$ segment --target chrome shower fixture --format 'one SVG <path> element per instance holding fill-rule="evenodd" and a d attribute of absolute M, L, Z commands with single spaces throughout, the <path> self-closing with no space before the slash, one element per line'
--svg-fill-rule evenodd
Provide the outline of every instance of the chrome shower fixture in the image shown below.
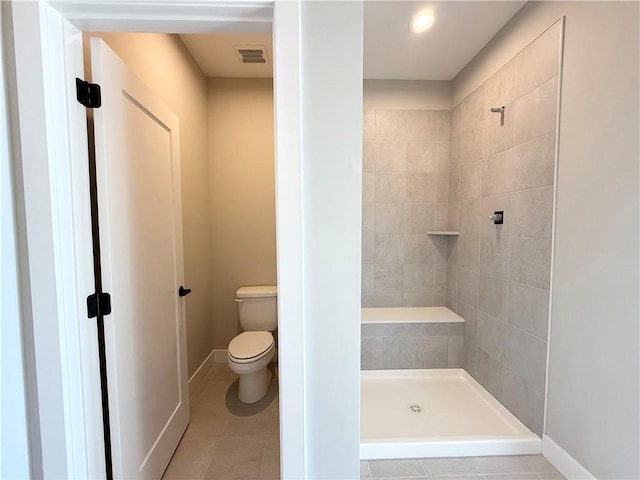
<path fill-rule="evenodd" d="M 501 117 L 501 126 L 504 126 L 504 118 L 505 106 L 501 106 L 503 107 L 494 107 L 489 110 L 493 113 L 500 113 Z"/>

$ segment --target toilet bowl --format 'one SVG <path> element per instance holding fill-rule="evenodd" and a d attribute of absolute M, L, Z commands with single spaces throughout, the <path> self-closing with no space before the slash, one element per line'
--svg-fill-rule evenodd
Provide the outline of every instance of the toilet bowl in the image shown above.
<path fill-rule="evenodd" d="M 238 397 L 241 402 L 249 404 L 257 402 L 267 394 L 271 378 L 271 372 L 266 368 L 275 355 L 275 342 L 271 333 L 266 331 L 251 331 L 242 333 L 234 338 L 229 345 L 227 352 L 227 360 L 229 368 L 239 376 L 239 382 Z"/>
<path fill-rule="evenodd" d="M 274 356 L 276 349 L 274 337 L 271 332 L 275 331 L 277 327 L 277 288 L 273 286 L 244 286 L 237 289 L 235 301 L 238 306 L 238 312 L 239 324 L 243 332 L 232 339 L 227 350 L 227 362 L 230 369 L 239 376 L 238 398 L 242 402 L 248 404 L 258 402 L 267 394 L 272 375 L 267 366 Z"/>

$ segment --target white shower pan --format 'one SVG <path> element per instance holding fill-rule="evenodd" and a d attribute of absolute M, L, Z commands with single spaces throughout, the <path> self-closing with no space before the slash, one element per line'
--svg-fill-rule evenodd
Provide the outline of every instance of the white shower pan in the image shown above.
<path fill-rule="evenodd" d="M 361 372 L 361 432 L 360 455 L 362 460 L 412 458 L 539 454 L 541 450 L 541 439 L 529 430 L 466 372 L 462 369 L 413 369 L 409 370 L 370 370 Z"/>

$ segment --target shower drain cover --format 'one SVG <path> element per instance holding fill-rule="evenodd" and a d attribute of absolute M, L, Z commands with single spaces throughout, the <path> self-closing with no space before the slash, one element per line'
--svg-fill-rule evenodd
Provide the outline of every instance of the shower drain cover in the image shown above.
<path fill-rule="evenodd" d="M 422 411 L 422 407 L 416 404 L 411 404 L 409 407 L 410 411 L 414 413 L 419 413 Z"/>

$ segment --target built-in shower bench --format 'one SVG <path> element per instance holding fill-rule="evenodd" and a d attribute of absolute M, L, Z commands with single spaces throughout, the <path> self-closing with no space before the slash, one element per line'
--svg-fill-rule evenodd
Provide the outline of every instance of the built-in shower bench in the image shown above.
<path fill-rule="evenodd" d="M 361 334 L 362 338 L 361 365 L 362 370 L 426 368 L 458 368 L 462 366 L 464 351 L 464 319 L 445 307 L 368 307 L 361 309 Z"/>

